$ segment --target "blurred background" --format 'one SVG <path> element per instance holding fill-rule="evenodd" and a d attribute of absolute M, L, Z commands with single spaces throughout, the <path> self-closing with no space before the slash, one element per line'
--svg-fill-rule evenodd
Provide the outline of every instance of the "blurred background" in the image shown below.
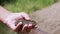
<path fill-rule="evenodd" d="M 32 11 L 40 10 L 45 7 L 49 6 L 59 1 L 60 1 L 60 0 L 1 0 L 0 2 L 2 6 L 9 10 L 13 12 L 19 12 L 23 11 L 29 13 L 34 12 Z"/>
<path fill-rule="evenodd" d="M 7 9 L 8 10 L 12 11 L 13 12 L 22 12 L 22 11 L 27 13 L 31 13 L 37 11 L 37 10 L 41 10 L 41 9 L 49 6 L 55 3 L 60 1 L 60 0 L 0 0 L 0 5 Z M 4 25 L 5 24 L 0 23 L 0 34 L 17 34 L 9 29 L 9 28 Z"/>

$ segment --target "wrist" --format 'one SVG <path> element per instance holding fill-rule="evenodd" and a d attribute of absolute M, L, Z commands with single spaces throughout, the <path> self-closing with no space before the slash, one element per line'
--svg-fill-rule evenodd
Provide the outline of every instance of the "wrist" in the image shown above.
<path fill-rule="evenodd" d="M 4 13 L 4 15 L 1 15 L 0 20 L 4 23 L 6 18 L 13 13 L 11 12 L 6 12 L 8 13 Z"/>

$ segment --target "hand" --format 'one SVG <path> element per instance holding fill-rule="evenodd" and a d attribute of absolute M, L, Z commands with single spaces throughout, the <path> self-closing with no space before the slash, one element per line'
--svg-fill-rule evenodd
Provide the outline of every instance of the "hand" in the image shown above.
<path fill-rule="evenodd" d="M 14 31 L 17 32 L 19 27 L 21 27 L 22 23 L 23 22 L 20 22 L 16 25 L 18 26 L 15 26 L 15 22 L 19 19 L 21 19 L 25 18 L 26 20 L 30 20 L 30 17 L 28 16 L 29 15 L 23 12 L 19 13 L 13 13 L 8 15 L 4 21 L 6 25 Z M 26 32 L 27 30 L 25 29 L 32 29 L 32 25 L 34 24 L 28 24 L 30 25 L 26 24 L 25 24 L 22 29 L 21 31 L 24 32 L 22 31 Z"/>

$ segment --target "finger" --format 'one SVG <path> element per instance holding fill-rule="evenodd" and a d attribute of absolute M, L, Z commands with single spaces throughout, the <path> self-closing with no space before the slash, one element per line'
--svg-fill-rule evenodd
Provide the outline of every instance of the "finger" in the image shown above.
<path fill-rule="evenodd" d="M 29 24 L 28 27 L 27 32 L 30 32 L 32 28 L 32 24 Z"/>
<path fill-rule="evenodd" d="M 28 30 L 28 26 L 29 25 L 25 24 L 22 29 L 21 31 L 24 32 L 26 32 L 27 28 Z"/>
<path fill-rule="evenodd" d="M 23 16 L 26 20 L 30 20 L 30 18 L 28 14 L 24 13 L 22 13 L 22 18 Z"/>
<path fill-rule="evenodd" d="M 29 24 L 28 27 L 29 28 L 31 29 L 32 28 L 32 24 Z"/>
<path fill-rule="evenodd" d="M 20 29 L 22 25 L 22 22 L 19 22 L 16 27 L 15 30 L 18 31 L 19 31 L 19 27 Z"/>
<path fill-rule="evenodd" d="M 37 25 L 32 25 L 32 29 L 34 29 L 38 27 Z"/>
<path fill-rule="evenodd" d="M 39 25 L 35 25 L 35 28 L 39 27 L 37 26 Z"/>

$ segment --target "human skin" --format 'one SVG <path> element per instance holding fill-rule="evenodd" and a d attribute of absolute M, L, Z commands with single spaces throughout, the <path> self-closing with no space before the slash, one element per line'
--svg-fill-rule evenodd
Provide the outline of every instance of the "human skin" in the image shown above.
<path fill-rule="evenodd" d="M 36 22 L 37 20 L 38 28 L 39 29 L 35 29 L 31 32 L 28 34 L 60 34 L 60 2 L 59 2 L 57 3 L 56 3 L 48 7 L 41 10 L 39 10 L 30 14 L 31 18 L 35 20 Z M 41 31 L 38 31 L 39 30 Z"/>
<path fill-rule="evenodd" d="M 33 31 L 29 33 L 26 34 L 60 34 L 60 2 L 59 2 L 53 5 L 48 7 L 41 10 L 39 10 L 30 14 L 31 18 L 35 20 L 36 21 L 38 25 L 38 29 L 33 29 Z M 38 30 L 39 30 L 39 31 L 38 32 Z M 24 32 L 24 34 L 25 34 L 25 33 Z"/>
<path fill-rule="evenodd" d="M 9 28 L 16 32 L 19 30 L 17 29 L 21 27 L 20 26 L 24 23 L 20 22 L 15 26 L 15 22 L 20 19 L 24 19 L 23 18 L 26 20 L 30 20 L 30 19 L 29 15 L 23 12 L 17 13 L 13 13 L 0 6 L 0 19 L 2 22 L 2 23 L 6 24 Z M 25 24 L 22 29 L 21 31 L 24 32 L 26 32 L 26 29 L 33 29 L 32 26 L 34 24 Z"/>

